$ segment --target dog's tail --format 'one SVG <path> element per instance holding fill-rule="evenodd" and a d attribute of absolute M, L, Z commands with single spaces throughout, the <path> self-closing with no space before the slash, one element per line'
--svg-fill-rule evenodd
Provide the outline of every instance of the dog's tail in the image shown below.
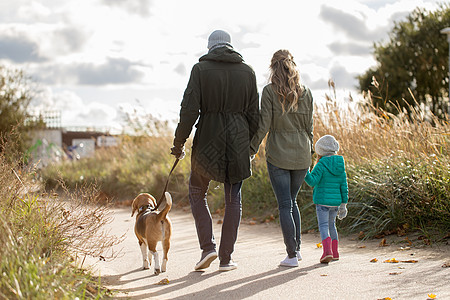
<path fill-rule="evenodd" d="M 163 210 L 162 209 L 158 215 L 159 216 L 159 220 L 161 220 L 165 219 L 172 206 L 172 198 L 170 193 L 169 192 L 165 192 L 165 206 Z"/>

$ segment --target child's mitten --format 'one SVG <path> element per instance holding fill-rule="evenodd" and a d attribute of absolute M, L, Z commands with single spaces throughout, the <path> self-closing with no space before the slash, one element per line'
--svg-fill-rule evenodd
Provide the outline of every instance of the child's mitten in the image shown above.
<path fill-rule="evenodd" d="M 346 205 L 347 205 L 346 203 L 342 203 L 339 207 L 338 212 L 338 219 L 340 220 L 344 219 L 347 215 L 348 209 L 347 211 Z"/>

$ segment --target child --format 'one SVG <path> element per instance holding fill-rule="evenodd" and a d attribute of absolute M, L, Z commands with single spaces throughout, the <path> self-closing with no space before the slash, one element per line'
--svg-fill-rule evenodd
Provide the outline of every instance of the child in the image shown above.
<path fill-rule="evenodd" d="M 319 261 L 326 264 L 332 260 L 339 260 L 338 245 L 338 236 L 335 224 L 336 215 L 341 220 L 346 217 L 347 213 L 348 191 L 347 178 L 345 168 L 344 158 L 340 155 L 336 155 L 339 150 L 339 143 L 332 135 L 325 135 L 318 140 L 315 145 L 315 151 L 318 155 L 318 161 L 311 172 L 308 171 L 304 181 L 313 188 L 313 200 L 316 205 L 316 209 L 318 224 L 323 246 L 323 254 Z"/>

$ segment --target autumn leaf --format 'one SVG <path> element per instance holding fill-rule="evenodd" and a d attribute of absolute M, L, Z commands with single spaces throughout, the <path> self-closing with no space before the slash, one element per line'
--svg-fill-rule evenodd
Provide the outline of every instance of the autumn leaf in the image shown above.
<path fill-rule="evenodd" d="M 399 275 L 402 273 L 400 272 L 393 272 L 389 273 L 389 275 Z"/>
<path fill-rule="evenodd" d="M 438 297 L 434 294 L 428 294 L 429 299 L 435 299 Z"/>
<path fill-rule="evenodd" d="M 322 248 L 322 244 L 320 243 L 318 243 L 316 244 L 317 248 Z"/>
<path fill-rule="evenodd" d="M 169 280 L 166 278 L 163 279 L 156 284 L 158 285 L 165 285 L 169 284 Z"/>
<path fill-rule="evenodd" d="M 322 274 L 319 276 L 325 277 L 329 275 L 326 274 Z"/>
<path fill-rule="evenodd" d="M 358 248 L 363 249 L 361 248 L 366 248 L 366 246 L 364 245 L 360 245 L 362 246 L 358 246 Z"/>
<path fill-rule="evenodd" d="M 399 261 L 394 258 L 386 260 L 385 259 L 384 263 L 398 263 Z"/>
<path fill-rule="evenodd" d="M 381 247 L 385 247 L 390 245 L 388 244 L 387 243 L 387 242 L 385 238 L 383 238 L 380 243 L 379 246 Z"/>
<path fill-rule="evenodd" d="M 378 260 L 377 258 L 372 258 L 374 259 L 370 260 L 370 262 L 374 263 L 379 261 Z"/>
<path fill-rule="evenodd" d="M 406 237 L 405 240 L 408 244 L 410 246 L 412 246 L 412 242 L 410 241 L 408 237 Z"/>
<path fill-rule="evenodd" d="M 379 300 L 392 300 L 392 298 L 388 297 L 384 297 L 386 298 L 376 299 Z"/>

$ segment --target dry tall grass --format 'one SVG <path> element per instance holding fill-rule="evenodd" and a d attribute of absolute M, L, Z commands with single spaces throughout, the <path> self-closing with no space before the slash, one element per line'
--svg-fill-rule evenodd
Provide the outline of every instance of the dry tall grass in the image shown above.
<path fill-rule="evenodd" d="M 2 275 L 0 281 L 0 299 L 64 299 L 100 297 L 105 293 L 91 279 L 90 274 L 80 271 L 74 262 L 78 256 L 82 258 L 86 255 L 93 255 L 97 257 L 110 258 L 117 254 L 110 251 L 111 246 L 119 242 L 120 238 L 110 234 L 104 230 L 104 225 L 110 221 L 110 214 L 107 204 L 97 202 L 95 190 L 91 187 L 84 187 L 79 193 L 69 192 L 66 199 L 61 199 L 59 195 L 40 192 L 34 171 L 25 169 L 20 163 L 6 158 L 3 150 L 10 145 L 1 142 L 0 147 L 0 271 Z"/>
<path fill-rule="evenodd" d="M 352 231 L 362 230 L 367 232 L 367 236 L 372 236 L 381 232 L 403 231 L 404 228 L 412 228 L 427 231 L 433 228 L 445 232 L 450 230 L 450 125 L 447 121 L 440 120 L 419 107 L 409 107 L 410 115 L 400 109 L 397 115 L 387 113 L 370 105 L 370 97 L 368 103 L 343 110 L 337 103 L 336 99 L 328 97 L 326 103 L 315 116 L 315 138 L 328 134 L 334 135 L 340 143 L 341 147 L 340 153 L 346 158 L 350 189 L 350 216 L 341 224 Z"/>

